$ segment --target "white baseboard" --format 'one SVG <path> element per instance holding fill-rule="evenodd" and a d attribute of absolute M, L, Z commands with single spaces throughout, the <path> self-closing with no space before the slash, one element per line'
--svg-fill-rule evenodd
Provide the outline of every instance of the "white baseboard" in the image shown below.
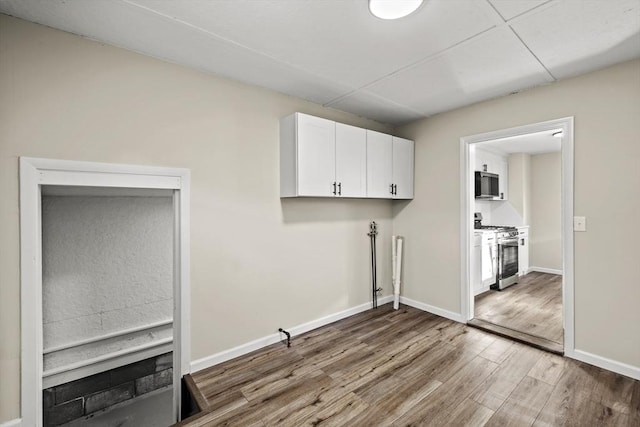
<path fill-rule="evenodd" d="M 22 420 L 21 418 L 17 418 L 0 424 L 0 427 L 18 427 L 22 425 Z"/>
<path fill-rule="evenodd" d="M 241 345 L 191 362 L 191 372 L 196 372 L 232 359 L 281 341 L 284 337 L 279 333 L 275 333 L 249 342 Z M 293 336 L 299 335 L 361 312 L 365 311 L 371 308 L 371 302 L 363 304 L 302 324 L 293 327 L 285 328 Z M 393 301 L 393 295 L 383 296 L 378 298 L 378 305 L 386 304 Z"/>
<path fill-rule="evenodd" d="M 563 271 L 558 269 L 554 269 L 542 267 L 532 266 L 527 270 L 527 273 L 533 271 L 537 272 L 553 274 L 562 275 Z"/>
<path fill-rule="evenodd" d="M 462 323 L 466 323 L 466 321 L 460 313 L 456 313 L 446 310 L 427 304 L 420 302 L 401 296 L 400 298 L 400 302 L 409 306 L 446 318 L 454 321 Z"/>
<path fill-rule="evenodd" d="M 565 351 L 565 356 L 577 360 L 629 377 L 640 381 L 640 367 L 633 366 L 584 351 L 578 349 L 571 351 Z"/>

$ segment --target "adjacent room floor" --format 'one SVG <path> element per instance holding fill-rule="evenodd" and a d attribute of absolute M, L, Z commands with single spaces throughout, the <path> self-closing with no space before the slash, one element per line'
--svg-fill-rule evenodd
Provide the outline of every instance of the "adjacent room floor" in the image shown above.
<path fill-rule="evenodd" d="M 475 318 L 497 325 L 534 336 L 549 340 L 562 346 L 563 342 L 562 297 L 562 275 L 532 272 L 520 278 L 518 283 L 501 291 L 491 290 L 475 297 Z"/>
<path fill-rule="evenodd" d="M 409 307 L 394 311 L 388 304 L 293 338 L 291 349 L 279 343 L 241 357 L 192 374 L 206 409 L 182 423 L 189 426 L 234 425 L 290 426 L 313 425 L 383 426 L 396 425 L 579 425 L 640 425 L 640 381 L 546 352 Z"/>

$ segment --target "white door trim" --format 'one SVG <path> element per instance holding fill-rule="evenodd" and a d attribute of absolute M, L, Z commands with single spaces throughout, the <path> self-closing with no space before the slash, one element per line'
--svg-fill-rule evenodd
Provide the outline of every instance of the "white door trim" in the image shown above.
<path fill-rule="evenodd" d="M 472 205 L 474 198 L 473 191 L 474 185 L 473 176 L 470 172 L 470 145 L 477 143 L 496 139 L 561 128 L 563 132 L 561 149 L 562 163 L 562 231 L 563 253 L 563 307 L 564 351 L 566 356 L 575 357 L 574 294 L 574 237 L 573 233 L 574 195 L 574 117 L 567 117 L 558 119 L 463 137 L 460 140 L 460 156 L 461 206 L 460 218 L 461 236 L 460 242 L 461 252 L 461 310 L 464 320 L 471 320 L 474 315 L 474 300 L 470 280 L 471 241 L 473 229 L 473 218 Z"/>
<path fill-rule="evenodd" d="M 20 157 L 20 233 L 21 255 L 21 412 L 23 425 L 42 426 L 42 383 L 43 363 L 42 316 L 41 185 L 54 185 L 100 187 L 114 187 L 173 190 L 175 218 L 174 231 L 174 352 L 174 417 L 177 421 L 180 408 L 180 380 L 183 375 L 190 372 L 190 247 L 189 239 L 190 217 L 190 171 L 186 169 L 71 161 Z"/>

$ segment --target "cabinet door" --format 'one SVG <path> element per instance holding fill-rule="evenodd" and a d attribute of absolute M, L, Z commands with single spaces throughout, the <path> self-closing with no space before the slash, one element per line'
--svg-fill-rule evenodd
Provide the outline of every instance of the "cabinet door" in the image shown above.
<path fill-rule="evenodd" d="M 481 236 L 474 236 L 473 242 L 474 241 L 471 253 L 471 281 L 473 293 L 474 297 L 475 296 L 483 292 L 484 289 L 482 277 L 482 251 Z"/>
<path fill-rule="evenodd" d="M 392 170 L 392 164 L 393 146 L 392 136 L 369 130 L 367 130 L 367 197 L 380 198 L 391 198 Z"/>
<path fill-rule="evenodd" d="M 392 157 L 393 161 L 392 172 L 393 177 L 392 182 L 395 186 L 395 193 L 393 196 L 394 199 L 412 199 L 414 194 L 414 142 L 403 138 L 393 137 L 393 152 Z"/>
<path fill-rule="evenodd" d="M 333 196 L 333 184 L 335 180 L 335 122 L 303 114 L 297 114 L 297 151 L 298 196 Z"/>
<path fill-rule="evenodd" d="M 346 197 L 366 197 L 367 164 L 366 161 L 366 130 L 362 128 L 336 123 L 336 150 L 335 154 L 336 162 L 336 180 L 339 186 L 339 196 Z"/>

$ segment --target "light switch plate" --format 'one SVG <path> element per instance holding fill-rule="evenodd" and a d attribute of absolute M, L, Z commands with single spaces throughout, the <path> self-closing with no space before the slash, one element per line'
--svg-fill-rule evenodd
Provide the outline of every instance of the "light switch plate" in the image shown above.
<path fill-rule="evenodd" d="M 586 231 L 586 217 L 580 216 L 575 216 L 574 219 L 574 231 L 582 231 L 582 232 Z"/>

